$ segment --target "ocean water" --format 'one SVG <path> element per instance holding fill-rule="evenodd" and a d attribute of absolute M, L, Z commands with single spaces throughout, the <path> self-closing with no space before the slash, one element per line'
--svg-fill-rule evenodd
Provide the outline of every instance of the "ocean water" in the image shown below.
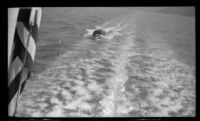
<path fill-rule="evenodd" d="M 37 46 L 36 58 L 32 73 L 19 100 L 16 116 L 21 117 L 159 117 L 194 116 L 196 115 L 195 74 L 195 25 L 194 17 L 182 16 L 155 12 L 159 8 L 145 8 L 144 10 L 133 8 L 100 8 L 94 7 L 76 8 L 43 8 L 43 14 L 39 36 L 40 40 Z M 89 36 L 98 27 L 102 28 L 106 31 L 106 35 L 100 40 L 91 40 Z"/>

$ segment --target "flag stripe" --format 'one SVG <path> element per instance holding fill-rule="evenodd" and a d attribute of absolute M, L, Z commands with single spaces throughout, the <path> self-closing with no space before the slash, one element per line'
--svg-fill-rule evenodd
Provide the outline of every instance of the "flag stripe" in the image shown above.
<path fill-rule="evenodd" d="M 20 84 L 20 79 L 22 70 L 21 70 L 14 79 L 11 83 L 8 89 L 9 94 L 8 99 L 9 103 L 13 97 L 18 91 Z"/>
<path fill-rule="evenodd" d="M 23 62 L 23 61 L 25 57 L 25 53 L 27 53 L 26 56 L 27 56 L 25 62 L 25 66 L 28 66 L 26 67 L 31 68 L 33 62 L 32 58 L 29 53 L 30 52 L 26 52 L 27 50 L 22 43 L 22 42 L 19 37 L 18 33 L 16 31 L 14 39 L 15 46 L 13 52 L 13 60 L 17 57 L 19 57 L 22 62 Z M 30 44 L 29 46 L 31 46 Z"/>
<path fill-rule="evenodd" d="M 20 92 L 20 94 L 21 94 L 25 86 L 26 82 L 26 79 L 23 83 L 22 81 Z M 30 72 L 29 71 L 29 73 L 30 73 Z"/>
<path fill-rule="evenodd" d="M 34 39 L 33 39 L 31 34 L 29 37 L 29 31 L 24 27 L 23 23 L 19 22 L 17 25 L 17 30 L 19 37 L 25 48 L 27 47 L 27 49 L 29 53 L 32 58 L 33 62 L 35 57 L 36 45 Z"/>
<path fill-rule="evenodd" d="M 17 92 L 13 97 L 9 104 L 8 109 L 8 115 L 10 116 L 14 114 L 16 106 L 17 96 Z"/>
<path fill-rule="evenodd" d="M 17 93 L 20 87 L 20 84 L 26 82 L 27 79 L 29 75 L 29 70 L 25 67 L 22 69 L 21 70 L 14 79 L 11 83 L 8 89 L 9 91 L 8 90 L 9 94 L 9 98 L 8 101 L 10 102 L 15 94 Z M 24 87 L 21 87 L 20 91 L 21 90 L 22 91 Z"/>
<path fill-rule="evenodd" d="M 20 8 L 8 8 L 8 71 L 10 68 L 11 63 L 13 48 L 13 40 L 16 26 L 17 20 L 19 9 Z"/>
<path fill-rule="evenodd" d="M 32 10 L 33 15 L 31 15 L 30 21 L 32 21 L 33 22 L 32 29 L 31 31 L 29 31 L 30 33 L 33 37 L 36 43 L 38 41 L 38 29 L 39 29 L 38 26 L 39 24 L 37 23 L 37 18 L 38 18 L 38 10 L 34 9 Z M 34 19 L 32 20 L 32 19 Z M 33 15 L 34 15 L 34 16 Z M 33 17 L 32 16 L 33 16 Z"/>
<path fill-rule="evenodd" d="M 34 39 L 30 36 L 28 45 L 27 49 L 29 53 L 30 58 L 31 56 L 32 61 L 34 61 L 36 49 L 36 45 Z"/>
<path fill-rule="evenodd" d="M 29 22 L 30 21 L 30 17 L 31 11 L 33 9 L 20 9 L 19 12 L 17 21 L 19 22 L 23 22 L 24 26 L 28 29 L 26 30 L 30 30 L 31 26 Z"/>
<path fill-rule="evenodd" d="M 35 20 L 31 20 L 30 16 L 31 16 L 30 13 L 31 15 L 31 10 L 27 9 L 20 9 L 18 18 L 18 22 L 19 22 L 23 23 L 26 29 L 27 30 L 28 30 L 30 34 L 31 34 L 35 41 L 35 43 L 38 39 L 38 26 L 36 18 L 37 20 L 37 13 L 38 13 L 36 9 L 35 11 L 35 15 L 33 19 Z M 34 25 L 31 25 L 30 21 L 34 22 L 32 24 Z M 28 13 L 29 15 L 27 15 Z"/>
<path fill-rule="evenodd" d="M 19 72 L 20 72 L 23 65 L 23 64 L 19 58 L 20 57 L 16 57 L 11 66 L 9 78 L 8 86 L 9 86 L 11 82 Z"/>
<path fill-rule="evenodd" d="M 15 27 L 17 27 L 17 31 L 18 35 L 24 46 L 25 48 L 27 46 L 28 40 L 28 36 L 29 32 L 27 30 L 24 26 L 23 22 L 17 22 L 17 26 Z"/>
<path fill-rule="evenodd" d="M 28 68 L 24 67 L 22 70 L 21 77 L 21 81 L 20 85 L 21 85 L 19 89 L 20 91 L 20 95 L 23 90 L 24 86 L 24 85 L 26 82 L 26 81 L 30 76 L 30 70 L 29 72 Z M 22 84 L 23 84 L 23 85 L 22 86 Z"/>
<path fill-rule="evenodd" d="M 18 55 L 20 59 L 23 60 L 25 56 L 25 52 L 27 51 L 23 45 L 21 41 L 17 32 L 17 29 L 15 32 L 14 38 L 14 42 L 15 46 L 13 52 L 13 59 L 15 59 Z"/>

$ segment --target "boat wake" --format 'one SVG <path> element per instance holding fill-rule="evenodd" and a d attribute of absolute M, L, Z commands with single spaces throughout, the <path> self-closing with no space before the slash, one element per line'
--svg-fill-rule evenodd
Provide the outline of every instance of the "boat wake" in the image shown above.
<path fill-rule="evenodd" d="M 24 117 L 30 116 L 33 117 L 85 117 L 108 117 L 127 116 L 131 117 L 146 116 L 184 116 L 191 115 L 194 111 L 194 89 L 194 83 L 195 79 L 191 68 L 173 58 L 173 53 L 170 49 L 164 50 L 159 45 L 153 44 L 157 47 L 156 49 L 150 46 L 146 41 L 136 37 L 134 30 L 134 28 L 130 29 L 130 25 L 122 22 L 112 26 L 102 27 L 98 26 L 94 29 L 88 29 L 83 41 L 81 41 L 75 45 L 73 51 L 69 51 L 59 56 L 57 60 L 51 63 L 47 70 L 35 76 L 34 80 L 28 81 L 21 98 L 16 115 Z M 101 42 L 97 42 L 87 39 L 87 36 L 90 36 L 94 30 L 99 28 L 104 29 L 107 33 Z"/>

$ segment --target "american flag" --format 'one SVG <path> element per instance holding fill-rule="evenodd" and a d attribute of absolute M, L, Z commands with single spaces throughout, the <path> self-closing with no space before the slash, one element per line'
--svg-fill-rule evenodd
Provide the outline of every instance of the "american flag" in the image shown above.
<path fill-rule="evenodd" d="M 11 21 L 13 22 L 13 20 L 9 20 L 10 19 L 12 19 L 12 11 L 16 14 L 17 14 L 16 19 L 16 23 L 11 25 L 15 25 L 14 26 L 8 25 L 8 30 L 14 29 L 13 32 L 8 33 L 8 38 L 9 38 L 8 42 L 9 50 L 10 48 L 8 55 L 9 56 L 8 63 L 8 115 L 10 116 L 14 116 L 16 109 L 18 98 L 22 92 L 27 80 L 30 76 L 30 70 L 34 61 L 35 57 L 36 48 L 36 44 L 38 40 L 38 30 L 40 25 L 41 17 L 41 8 L 37 8 L 33 7 L 31 8 L 9 8 L 8 11 L 9 16 L 11 16 L 9 19 L 8 17 L 8 24 L 11 24 Z M 9 36 L 13 36 L 14 37 L 9 37 Z"/>

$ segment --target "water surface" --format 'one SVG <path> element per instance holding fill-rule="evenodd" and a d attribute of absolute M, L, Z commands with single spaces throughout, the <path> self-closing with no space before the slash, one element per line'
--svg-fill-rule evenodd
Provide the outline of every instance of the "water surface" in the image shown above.
<path fill-rule="evenodd" d="M 166 14 L 133 9 L 134 8 L 97 8 L 44 8 L 44 11 L 40 31 L 40 41 L 38 44 L 35 66 L 31 78 L 27 83 L 20 100 L 16 116 L 29 117 L 123 117 L 154 117 L 195 116 L 195 103 L 196 98 L 195 91 L 195 39 L 194 18 L 190 17 Z M 87 36 L 97 25 L 110 32 L 100 41 L 90 40 Z"/>

